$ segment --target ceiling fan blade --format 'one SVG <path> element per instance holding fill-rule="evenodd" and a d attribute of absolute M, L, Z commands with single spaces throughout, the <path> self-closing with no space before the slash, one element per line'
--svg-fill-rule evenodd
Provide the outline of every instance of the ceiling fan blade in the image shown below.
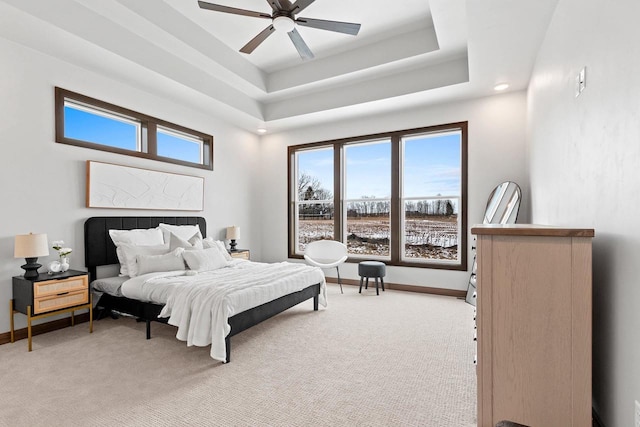
<path fill-rule="evenodd" d="M 225 6 L 209 3 L 202 1 L 198 1 L 200 8 L 215 11 L 222 12 L 239 15 L 255 17 L 271 19 L 271 15 L 265 13 L 236 8 Z"/>
<path fill-rule="evenodd" d="M 304 60 L 312 59 L 314 56 L 307 45 L 302 38 L 295 28 L 290 32 L 288 34 L 301 57 Z"/>
<path fill-rule="evenodd" d="M 353 35 L 357 35 L 360 29 L 361 24 L 316 19 L 306 18 L 301 17 L 295 20 L 296 24 L 313 28 L 337 32 Z"/>
<path fill-rule="evenodd" d="M 275 28 L 271 24 L 261 32 L 250 41 L 246 45 L 240 49 L 240 52 L 248 54 L 252 53 L 263 41 L 273 33 L 275 32 Z"/>
<path fill-rule="evenodd" d="M 284 2 L 280 0 L 267 0 L 274 12 L 278 12 L 282 10 L 287 10 L 284 6 L 283 4 Z M 289 6 L 288 4 L 287 7 Z"/>
<path fill-rule="evenodd" d="M 291 6 L 290 13 L 295 14 L 299 13 L 313 3 L 316 0 L 298 0 Z"/>

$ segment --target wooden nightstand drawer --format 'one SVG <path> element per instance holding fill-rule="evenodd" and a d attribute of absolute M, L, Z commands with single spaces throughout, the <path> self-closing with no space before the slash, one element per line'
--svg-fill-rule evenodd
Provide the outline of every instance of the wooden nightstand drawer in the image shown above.
<path fill-rule="evenodd" d="M 54 296 L 64 292 L 68 292 L 79 291 L 88 289 L 88 276 L 79 276 L 66 279 L 55 280 L 51 280 L 40 282 L 34 282 L 34 298 L 39 298 L 54 295 Z"/>
<path fill-rule="evenodd" d="M 250 258 L 250 250 L 240 249 L 236 251 L 231 251 L 229 252 L 231 257 L 237 259 L 242 259 L 249 260 Z"/>
<path fill-rule="evenodd" d="M 47 297 L 35 298 L 34 301 L 34 314 L 37 314 L 89 303 L 89 295 L 88 290 L 86 287 L 84 290 L 69 292 L 62 292 L 59 294 Z"/>

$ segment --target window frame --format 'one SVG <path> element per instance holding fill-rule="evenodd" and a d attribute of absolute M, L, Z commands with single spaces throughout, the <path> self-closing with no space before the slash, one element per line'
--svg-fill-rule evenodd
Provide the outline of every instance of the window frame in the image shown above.
<path fill-rule="evenodd" d="M 391 139 L 391 161 L 390 258 L 384 261 L 386 265 L 464 271 L 468 271 L 467 259 L 468 229 L 467 219 L 468 159 L 468 121 L 374 134 L 289 146 L 287 150 L 288 196 L 288 257 L 294 259 L 302 259 L 303 255 L 296 253 L 297 238 L 296 234 L 297 190 L 295 186 L 298 177 L 293 175 L 296 170 L 295 155 L 297 151 L 333 146 L 334 162 L 334 180 L 333 197 L 334 213 L 334 236 L 338 236 L 342 242 L 347 222 L 342 219 L 345 204 L 343 179 L 344 167 L 344 147 L 349 144 L 387 138 Z M 404 217 L 404 206 L 401 206 L 402 154 L 401 138 L 428 133 L 444 133 L 449 131 L 460 131 L 461 157 L 460 161 L 461 171 L 460 175 L 461 181 L 459 214 L 460 222 L 459 262 L 439 262 L 435 260 L 410 261 L 402 258 L 404 236 L 400 236 L 401 221 Z M 347 262 L 354 263 L 362 262 L 363 257 L 348 257 Z"/>
<path fill-rule="evenodd" d="M 143 158 L 207 170 L 213 170 L 213 136 L 135 111 L 55 86 L 55 141 L 58 143 L 103 151 L 135 157 Z M 89 109 L 93 108 L 104 113 L 122 117 L 138 122 L 141 130 L 139 147 L 140 151 L 119 148 L 97 143 L 65 137 L 65 100 Z M 158 127 L 167 129 L 202 141 L 201 164 L 157 155 L 157 137 Z"/>

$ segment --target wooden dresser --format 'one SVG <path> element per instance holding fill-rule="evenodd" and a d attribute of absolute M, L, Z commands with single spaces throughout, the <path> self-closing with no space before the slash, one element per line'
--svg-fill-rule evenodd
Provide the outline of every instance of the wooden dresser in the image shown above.
<path fill-rule="evenodd" d="M 500 421 L 506 420 L 534 427 L 578 427 L 591 426 L 592 402 L 591 380 L 592 316 L 592 247 L 593 229 L 574 229 L 518 224 L 514 225 L 480 225 L 472 227 L 471 233 L 477 235 L 477 341 L 478 427 L 492 427 Z"/>

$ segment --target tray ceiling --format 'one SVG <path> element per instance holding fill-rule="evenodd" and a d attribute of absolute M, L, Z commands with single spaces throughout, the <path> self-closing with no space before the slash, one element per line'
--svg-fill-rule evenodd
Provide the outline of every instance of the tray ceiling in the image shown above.
<path fill-rule="evenodd" d="M 496 82 L 508 81 L 513 91 L 526 88 L 534 61 L 557 0 L 489 0 L 480 2 L 468 0 L 421 0 L 349 2 L 334 0 L 317 0 L 297 16 L 359 23 L 363 26 L 356 36 L 297 26 L 298 30 L 316 57 L 303 62 L 286 34 L 274 33 L 249 56 L 237 51 L 269 24 L 268 20 L 199 9 L 197 0 L 0 0 L 0 36 L 86 68 L 101 72 L 156 93 L 161 86 L 171 99 L 196 105 L 251 132 L 264 125 L 270 132 L 347 117 L 354 117 L 422 105 L 490 95 Z M 262 0 L 212 0 L 211 3 L 270 13 L 269 2 Z"/>

